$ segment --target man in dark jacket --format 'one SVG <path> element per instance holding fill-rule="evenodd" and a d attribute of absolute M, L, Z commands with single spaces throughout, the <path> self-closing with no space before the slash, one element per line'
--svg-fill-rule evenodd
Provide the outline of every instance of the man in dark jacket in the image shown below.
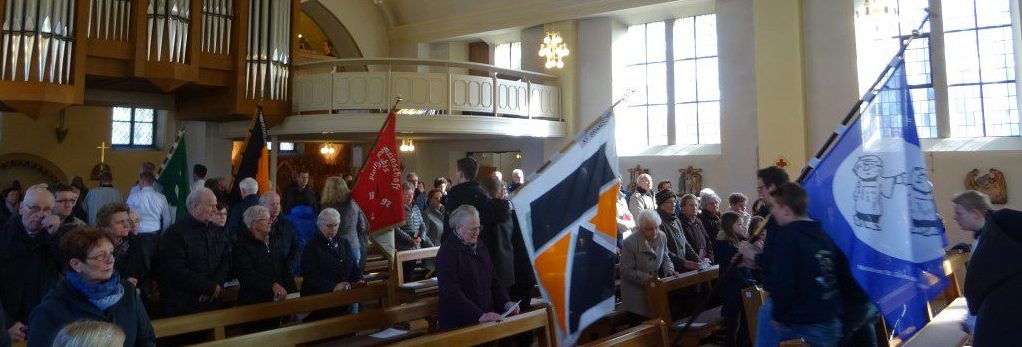
<path fill-rule="evenodd" d="M 310 206 L 313 211 L 319 211 L 319 199 L 314 187 L 310 184 L 310 175 L 308 170 L 302 170 L 297 175 L 295 183 L 288 187 L 284 194 L 283 204 L 284 214 L 290 214 L 293 207 L 300 205 Z"/>
<path fill-rule="evenodd" d="M 215 194 L 207 188 L 198 188 L 190 193 L 186 200 L 188 214 L 180 221 L 172 225 L 161 238 L 159 247 L 161 299 L 161 303 L 167 316 L 173 316 L 210 310 L 218 308 L 224 283 L 231 271 L 231 257 L 225 234 L 222 229 L 211 223 L 217 204 Z"/>
<path fill-rule="evenodd" d="M 281 217 L 281 197 L 275 192 L 270 191 L 265 193 L 260 199 L 260 205 L 267 208 L 270 215 L 271 225 L 271 232 L 270 234 L 271 244 L 278 248 L 281 254 L 285 256 L 288 271 L 293 275 L 297 271 L 301 257 L 301 251 L 295 226 L 290 220 Z"/>
<path fill-rule="evenodd" d="M 1022 252 L 1022 211 L 1008 209 L 992 210 L 989 198 L 986 194 L 976 191 L 965 191 L 954 196 L 952 200 L 954 204 L 955 214 L 954 218 L 964 230 L 973 231 L 976 239 L 976 245 L 968 265 L 964 286 L 964 295 L 967 301 L 970 314 L 976 316 L 973 331 L 973 345 L 979 347 L 1017 345 L 1022 339 L 1022 332 L 1017 321 L 1022 315 L 1022 300 L 1019 300 L 1019 288 L 1022 288 L 1022 262 L 1015 261 Z"/>
<path fill-rule="evenodd" d="M 450 237 L 452 231 L 449 220 L 451 211 L 453 211 L 462 205 L 468 204 L 474 207 L 478 211 L 482 211 L 484 206 L 489 198 L 479 183 L 474 179 L 478 174 L 478 163 L 473 157 L 466 157 L 457 160 L 457 172 L 456 179 L 459 183 L 450 189 L 445 207 L 448 212 L 443 223 L 445 228 L 442 238 L 441 243 L 446 242 Z"/>
<path fill-rule="evenodd" d="M 270 237 L 271 215 L 264 206 L 255 206 L 246 211 L 244 218 L 246 225 L 250 231 L 249 235 L 241 237 L 233 251 L 235 271 L 241 284 L 238 295 L 238 303 L 243 305 L 284 299 L 288 293 L 296 292 L 297 288 L 293 274 L 287 263 L 287 255 L 280 246 L 275 244 L 274 240 Z"/>
<path fill-rule="evenodd" d="M 427 192 L 424 187 L 418 176 L 415 172 L 410 172 L 406 174 L 406 183 L 411 184 L 414 190 L 413 203 L 420 211 L 424 211 L 428 205 L 428 201 Z"/>
<path fill-rule="evenodd" d="M 7 333 L 0 333 L 0 347 L 9 347 L 11 344 L 11 336 Z M 0 327 L 7 327 L 6 318 L 6 313 L 3 309 L 2 301 L 0 304 Z"/>
<path fill-rule="evenodd" d="M 59 218 L 50 214 L 54 205 L 54 196 L 44 188 L 32 188 L 27 191 L 19 207 L 20 215 L 10 218 L 0 232 L 0 301 L 6 314 L 4 318 L 6 334 L 15 341 L 26 339 L 25 330 L 31 312 L 58 282 L 62 266 L 59 250 L 59 241 L 55 235 L 60 224 Z"/>
<path fill-rule="evenodd" d="M 505 289 L 501 287 L 494 272 L 486 246 L 478 241 L 481 228 L 478 212 L 471 206 L 461 206 L 450 214 L 453 232 L 449 240 L 441 245 L 436 258 L 439 289 L 439 315 L 438 324 L 440 330 L 450 330 L 482 322 L 501 321 L 501 313 L 515 305 L 509 299 Z"/>
<path fill-rule="evenodd" d="M 254 179 L 250 177 L 244 179 L 238 184 L 240 193 L 242 197 L 241 201 L 230 208 L 227 224 L 227 228 L 229 232 L 228 238 L 229 246 L 233 246 L 240 237 L 250 234 L 243 221 L 243 214 L 249 207 L 261 204 L 258 192 L 259 189 L 258 182 Z"/>
<path fill-rule="evenodd" d="M 776 334 L 757 335 L 757 342 L 761 345 L 776 345 L 779 341 L 802 338 L 812 346 L 832 346 L 837 344 L 841 337 L 841 294 L 839 289 L 837 248 L 818 222 L 806 218 L 808 202 L 807 193 L 796 183 L 784 183 L 771 193 L 772 201 L 770 205 L 771 217 L 777 221 L 778 229 L 769 231 L 776 240 L 770 251 L 782 256 L 774 257 L 768 265 L 774 267 L 773 271 L 764 271 L 765 280 L 772 284 L 768 299 L 761 309 L 768 312 L 760 315 L 759 325 L 768 325 L 776 328 Z"/>

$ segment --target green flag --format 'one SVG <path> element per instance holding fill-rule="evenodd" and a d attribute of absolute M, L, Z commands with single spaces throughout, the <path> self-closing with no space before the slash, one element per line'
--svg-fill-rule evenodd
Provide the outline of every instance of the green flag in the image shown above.
<path fill-rule="evenodd" d="M 164 162 L 157 181 L 164 189 L 164 193 L 167 198 L 170 205 L 176 207 L 175 220 L 180 220 L 187 211 L 186 204 L 186 198 L 190 192 L 189 179 L 189 173 L 186 154 L 186 146 L 183 140 L 184 130 L 180 130 L 175 143 Z"/>

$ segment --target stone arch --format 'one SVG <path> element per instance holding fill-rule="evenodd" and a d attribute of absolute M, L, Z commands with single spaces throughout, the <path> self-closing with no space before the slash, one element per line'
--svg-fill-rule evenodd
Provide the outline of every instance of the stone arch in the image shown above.
<path fill-rule="evenodd" d="M 0 186 L 8 187 L 13 180 L 20 180 L 24 188 L 40 183 L 46 183 L 51 184 L 59 182 L 63 183 L 67 183 L 68 179 L 65 173 L 54 163 L 40 156 L 28 153 L 15 152 L 0 155 Z"/>

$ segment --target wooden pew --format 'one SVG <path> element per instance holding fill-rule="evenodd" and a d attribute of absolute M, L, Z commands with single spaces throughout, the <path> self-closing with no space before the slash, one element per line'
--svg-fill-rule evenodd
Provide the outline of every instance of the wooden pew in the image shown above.
<path fill-rule="evenodd" d="M 497 323 L 484 323 L 446 332 L 426 335 L 416 338 L 395 343 L 391 346 L 399 347 L 422 346 L 471 346 L 496 341 L 522 333 L 534 331 L 538 333 L 538 343 L 539 347 L 555 346 L 555 337 L 552 312 L 548 307 L 522 313 L 518 315 L 509 317 L 504 321 Z"/>
<path fill-rule="evenodd" d="M 969 335 L 961 329 L 961 325 L 965 320 L 968 315 L 968 310 L 965 298 L 958 298 L 952 302 L 949 306 L 938 314 L 916 334 L 900 346 L 903 347 L 957 346 L 964 346 Z"/>
<path fill-rule="evenodd" d="M 161 319 L 152 322 L 157 338 L 179 335 L 194 332 L 212 330 L 214 339 L 219 340 L 226 338 L 226 327 L 246 323 L 318 310 L 349 305 L 355 303 L 373 301 L 384 301 L 387 293 L 386 284 L 382 283 L 374 283 L 365 287 L 342 292 L 335 292 L 275 302 L 270 302 L 180 316 Z"/>
<path fill-rule="evenodd" d="M 657 319 L 644 322 L 639 325 L 581 346 L 588 347 L 608 347 L 612 346 L 631 347 L 665 347 L 670 345 L 666 325 L 663 320 Z"/>
<path fill-rule="evenodd" d="M 752 344 L 755 345 L 755 336 L 758 323 L 758 313 L 766 298 L 765 292 L 758 286 L 750 286 L 742 290 L 742 299 L 746 322 L 749 330 L 750 339 Z"/>
<path fill-rule="evenodd" d="M 679 275 L 660 279 L 653 278 L 646 282 L 646 294 L 651 315 L 655 319 L 661 319 L 670 323 L 670 330 L 681 333 L 681 341 L 683 346 L 699 346 L 699 340 L 708 336 L 724 324 L 724 318 L 721 314 L 721 306 L 709 308 L 699 313 L 693 312 L 689 314 L 699 314 L 690 327 L 685 327 L 690 317 L 675 320 L 671 315 L 671 309 L 669 294 L 673 291 L 696 286 L 706 283 L 710 283 L 718 278 L 719 266 L 715 265 L 703 270 L 685 272 Z M 709 300 L 708 295 L 701 295 L 697 298 L 691 298 L 695 300 Z"/>
<path fill-rule="evenodd" d="M 337 338 L 361 332 L 388 328 L 395 324 L 429 318 L 437 315 L 438 305 L 437 298 L 426 298 L 417 302 L 366 311 L 360 313 L 291 326 L 204 343 L 196 346 L 292 346 Z M 386 344 L 424 334 L 426 331 L 412 331 L 390 339 L 378 339 L 364 335 L 330 342 L 324 345 L 349 346 L 369 346 Z"/>
<path fill-rule="evenodd" d="M 439 247 L 425 248 L 396 252 L 395 259 L 391 269 L 392 277 L 392 283 L 394 290 L 394 302 L 399 303 L 415 301 L 423 297 L 433 296 L 439 292 L 437 279 L 429 278 L 418 281 L 406 282 L 404 278 L 410 274 L 403 274 L 403 262 L 437 258 L 436 257 Z"/>

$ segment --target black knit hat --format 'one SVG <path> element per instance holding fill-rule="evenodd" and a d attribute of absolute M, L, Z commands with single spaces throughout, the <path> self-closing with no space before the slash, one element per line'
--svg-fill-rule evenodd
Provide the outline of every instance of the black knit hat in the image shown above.
<path fill-rule="evenodd" d="M 669 198 L 676 197 L 676 194 L 675 194 L 669 190 L 665 189 L 660 191 L 655 195 L 655 199 L 657 206 L 659 206 L 669 199 Z"/>

